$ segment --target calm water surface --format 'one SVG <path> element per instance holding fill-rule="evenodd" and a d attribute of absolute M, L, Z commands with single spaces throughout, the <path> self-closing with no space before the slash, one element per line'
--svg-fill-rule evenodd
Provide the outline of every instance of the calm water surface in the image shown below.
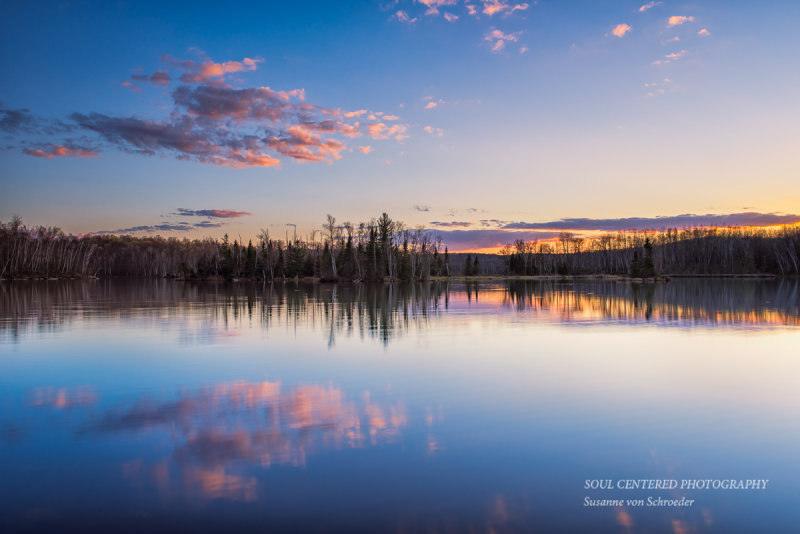
<path fill-rule="evenodd" d="M 800 521 L 800 288 L 797 281 L 678 280 L 657 287 L 608 282 L 528 282 L 402 286 L 197 284 L 163 281 L 18 282 L 0 284 L 0 531 L 81 531 L 438 532 L 796 532 Z M 586 479 L 770 479 L 766 491 L 697 490 L 613 491 L 583 489 Z M 584 506 L 585 500 L 647 498 L 695 498 L 693 507 Z"/>

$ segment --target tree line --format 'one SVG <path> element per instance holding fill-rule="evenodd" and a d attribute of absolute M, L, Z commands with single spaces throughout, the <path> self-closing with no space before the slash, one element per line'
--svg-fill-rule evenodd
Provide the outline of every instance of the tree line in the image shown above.
<path fill-rule="evenodd" d="M 602 235 L 589 239 L 578 237 L 570 232 L 561 232 L 555 242 L 524 241 L 518 240 L 502 248 L 500 252 L 501 263 L 494 266 L 509 275 L 581 275 L 604 274 L 649 277 L 659 274 L 678 275 L 767 274 L 787 276 L 800 274 L 800 226 L 784 226 L 779 228 L 717 228 L 671 229 L 664 231 L 628 231 Z"/>
<path fill-rule="evenodd" d="M 581 275 L 615 275 L 650 277 L 657 274 L 674 275 L 769 274 L 783 276 L 800 275 L 800 227 L 761 228 L 671 229 L 664 231 L 628 231 L 585 238 L 563 231 L 555 241 L 515 241 L 494 254 L 450 253 L 442 239 L 423 227 L 411 228 L 383 213 L 379 218 L 357 224 L 340 223 L 329 214 L 319 239 L 316 232 L 308 239 L 274 239 L 265 228 L 254 241 L 237 239 L 187 239 L 117 235 L 71 236 L 54 227 L 26 227 L 18 217 L 0 225 L 0 278 L 29 277 L 113 277 L 118 276 L 198 279 L 246 279 L 266 281 L 307 277 L 325 281 L 344 280 L 367 281 L 419 281 L 434 277 L 492 275 L 530 276 Z"/>
<path fill-rule="evenodd" d="M 268 280 L 292 278 L 316 278 L 324 281 L 345 280 L 374 281 L 390 280 L 411 281 L 451 275 L 450 256 L 446 246 L 429 231 L 421 227 L 411 229 L 384 213 L 378 218 L 355 225 L 348 222 L 337 224 L 335 217 L 328 215 L 321 238 L 284 240 L 273 239 L 265 228 L 260 231 L 256 242 L 232 239 L 227 234 L 221 239 L 188 239 L 110 235 L 69 236 L 55 227 L 26 227 L 17 216 L 10 223 L 0 224 L 0 277 L 36 276 L 41 277 L 125 276 L 200 279 L 210 278 Z"/>

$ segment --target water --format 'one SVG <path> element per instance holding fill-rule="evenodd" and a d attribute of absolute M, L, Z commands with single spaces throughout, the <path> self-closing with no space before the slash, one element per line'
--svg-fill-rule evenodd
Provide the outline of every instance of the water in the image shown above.
<path fill-rule="evenodd" d="M 656 286 L 609 282 L 529 282 L 400 286 L 196 284 L 160 281 L 15 282 L 0 286 L 0 531 L 154 531 L 439 532 L 790 532 L 800 526 L 800 426 L 800 288 L 795 281 L 678 280 Z M 598 479 L 769 479 L 766 490 L 586 490 L 585 482 Z M 695 499 L 691 507 L 583 506 L 590 499 L 645 499 L 650 497 Z"/>

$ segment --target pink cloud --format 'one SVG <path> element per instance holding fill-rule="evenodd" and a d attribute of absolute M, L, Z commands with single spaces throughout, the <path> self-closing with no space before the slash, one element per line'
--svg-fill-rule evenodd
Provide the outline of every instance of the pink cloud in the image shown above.
<path fill-rule="evenodd" d="M 351 152 L 344 139 L 367 135 L 374 139 L 393 139 L 398 142 L 408 138 L 408 125 L 400 123 L 400 117 L 366 109 L 347 111 L 307 103 L 304 89 L 278 90 L 268 86 L 239 88 L 233 85 L 242 81 L 235 78 L 228 83 L 225 79 L 230 74 L 255 70 L 262 60 L 246 58 L 240 61 L 214 62 L 201 52 L 195 52 L 200 59 L 184 60 L 163 56 L 161 60 L 176 72 L 182 82 L 170 93 L 174 106 L 166 119 L 155 120 L 133 116 L 113 116 L 101 113 L 72 113 L 65 127 L 95 136 L 99 146 L 111 146 L 130 154 L 154 156 L 170 155 L 180 160 L 237 168 L 279 166 L 283 156 L 302 162 L 331 162 L 343 158 L 343 151 Z M 94 157 L 99 154 L 93 149 L 62 142 L 58 144 L 23 145 L 25 155 L 48 159 L 59 157 Z M 11 131 L 27 120 L 26 110 L 2 110 L 0 129 Z M 165 87 L 173 78 L 166 69 L 153 74 L 135 73 L 133 79 Z M 130 89 L 136 88 L 130 80 L 120 84 Z M 363 151 L 369 144 L 358 148 Z"/>
<path fill-rule="evenodd" d="M 710 33 L 708 29 L 706 28 L 702 28 L 701 30 L 697 32 L 697 35 L 702 36 L 710 36 Z"/>
<path fill-rule="evenodd" d="M 217 218 L 239 218 L 239 217 L 252 215 L 252 213 L 244 211 L 239 211 L 223 209 L 208 209 L 194 210 L 183 208 L 177 208 L 177 215 L 184 216 L 195 216 Z"/>
<path fill-rule="evenodd" d="M 491 51 L 494 53 L 499 53 L 504 49 L 507 42 L 517 42 L 522 32 L 520 31 L 507 34 L 500 30 L 494 29 L 484 35 L 484 40 L 491 43 Z"/>
<path fill-rule="evenodd" d="M 224 79 L 227 75 L 240 72 L 253 71 L 257 69 L 259 63 L 263 62 L 263 58 L 245 58 L 240 61 L 215 62 L 201 53 L 199 61 L 188 60 L 180 61 L 174 60 L 168 56 L 162 57 L 162 61 L 175 65 L 185 70 L 184 74 L 180 78 L 183 83 L 205 83 L 217 78 Z"/>
<path fill-rule="evenodd" d="M 129 81 L 124 81 L 120 84 L 124 87 L 128 88 L 133 91 L 136 92 L 141 92 L 141 87 L 133 84 Z"/>
<path fill-rule="evenodd" d="M 417 21 L 417 17 L 411 18 L 404 10 L 398 10 L 394 15 L 400 23 L 405 23 L 409 24 L 413 23 Z"/>
<path fill-rule="evenodd" d="M 95 158 L 99 155 L 96 151 L 82 147 L 69 147 L 60 145 L 48 144 L 38 149 L 24 148 L 23 152 L 28 155 L 39 158 L 50 159 L 59 157 Z"/>
<path fill-rule="evenodd" d="M 368 146 L 360 146 L 358 147 L 361 152 L 365 154 L 369 154 L 371 151 L 372 150 L 371 146 L 367 145 Z"/>

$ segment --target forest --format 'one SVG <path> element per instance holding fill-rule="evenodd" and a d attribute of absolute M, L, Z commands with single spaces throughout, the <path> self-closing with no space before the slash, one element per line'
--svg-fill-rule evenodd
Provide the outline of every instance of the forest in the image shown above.
<path fill-rule="evenodd" d="M 663 275 L 753 275 L 800 276 L 800 225 L 771 228 L 700 228 L 659 231 L 624 231 L 585 239 L 567 231 L 548 241 L 516 241 L 505 246 L 496 254 L 451 253 L 437 233 L 421 227 L 412 229 L 383 213 L 379 218 L 357 224 L 339 223 L 328 214 L 321 239 L 275 239 L 263 229 L 255 242 L 224 239 L 186 239 L 121 235 L 67 235 L 57 227 L 28 227 L 17 217 L 0 225 L 0 278 L 130 277 L 237 280 L 273 280 L 310 278 L 322 281 L 415 281 L 454 276 L 533 276 L 614 275 L 647 278 Z"/>

